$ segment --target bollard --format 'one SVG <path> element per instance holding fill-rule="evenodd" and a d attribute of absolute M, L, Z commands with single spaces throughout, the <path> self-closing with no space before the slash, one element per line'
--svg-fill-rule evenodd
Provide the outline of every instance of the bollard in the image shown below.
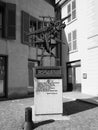
<path fill-rule="evenodd" d="M 27 107 L 26 109 L 25 107 L 25 119 L 24 130 L 33 130 L 34 126 L 34 124 L 32 120 L 32 108 L 31 107 Z"/>

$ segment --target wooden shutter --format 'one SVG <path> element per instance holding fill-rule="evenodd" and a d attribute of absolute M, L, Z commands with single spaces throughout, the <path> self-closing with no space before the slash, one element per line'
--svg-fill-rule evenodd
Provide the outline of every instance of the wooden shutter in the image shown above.
<path fill-rule="evenodd" d="M 16 39 L 16 5 L 11 3 L 6 3 L 6 7 L 5 12 L 6 12 L 5 25 L 6 23 L 5 29 L 6 27 L 5 31 L 5 35 L 7 39 Z"/>
<path fill-rule="evenodd" d="M 29 18 L 30 18 L 29 14 L 23 11 L 21 11 L 21 42 L 24 44 L 28 44 L 29 42 L 29 37 L 27 35 L 29 32 Z"/>
<path fill-rule="evenodd" d="M 4 2 L 0 1 L 0 9 L 2 14 L 1 18 L 2 16 L 1 25 L 1 37 L 5 38 L 5 6 L 6 4 Z"/>

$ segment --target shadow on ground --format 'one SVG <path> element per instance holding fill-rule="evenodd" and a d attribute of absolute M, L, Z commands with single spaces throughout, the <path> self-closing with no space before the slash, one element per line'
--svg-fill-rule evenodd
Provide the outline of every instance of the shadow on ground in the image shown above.
<path fill-rule="evenodd" d="M 98 107 L 98 105 L 86 102 L 79 100 L 74 100 L 76 101 L 64 102 L 63 105 L 63 116 L 68 116 L 69 115 L 78 113 L 84 111 L 97 107 Z M 32 129 L 34 129 L 43 125 L 46 125 L 47 123 L 47 125 L 56 121 L 52 119 L 49 120 L 41 121 L 42 122 L 34 123 L 32 121 Z"/>
<path fill-rule="evenodd" d="M 25 122 L 22 127 L 22 130 L 31 130 L 32 129 L 33 130 L 37 128 L 38 127 L 43 126 L 41 125 L 46 125 L 50 123 L 52 123 L 56 120 L 51 119 L 49 120 L 47 120 L 39 122 L 36 123 L 32 121 L 33 122 Z"/>
<path fill-rule="evenodd" d="M 52 123 L 56 120 L 51 120 L 53 119 L 49 120 L 43 121 L 36 123 L 34 123 L 34 128 L 38 127 L 42 125 L 46 125 L 47 124 Z"/>
<path fill-rule="evenodd" d="M 84 111 L 90 109 L 91 109 L 98 106 L 98 105 L 90 103 L 85 102 L 78 100 L 74 100 L 76 101 L 72 101 L 63 103 L 63 117 L 65 115 L 69 115 L 73 114 Z"/>

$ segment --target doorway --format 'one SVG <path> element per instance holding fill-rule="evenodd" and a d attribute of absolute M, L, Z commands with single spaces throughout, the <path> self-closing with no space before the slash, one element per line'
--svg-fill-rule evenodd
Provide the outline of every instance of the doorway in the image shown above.
<path fill-rule="evenodd" d="M 68 63 L 67 66 L 67 91 L 81 91 L 81 67 L 80 62 L 74 62 L 72 63 Z"/>
<path fill-rule="evenodd" d="M 6 97 L 7 91 L 7 58 L 3 56 L 0 56 L 0 97 Z"/>
<path fill-rule="evenodd" d="M 30 94 L 34 94 L 34 69 L 37 65 L 38 67 L 38 61 L 30 60 L 28 60 L 28 83 L 29 83 L 28 88 L 28 92 L 29 96 Z"/>

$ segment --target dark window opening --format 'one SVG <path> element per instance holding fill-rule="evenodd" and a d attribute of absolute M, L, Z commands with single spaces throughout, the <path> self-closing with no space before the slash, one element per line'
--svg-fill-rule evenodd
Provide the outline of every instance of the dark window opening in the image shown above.
<path fill-rule="evenodd" d="M 28 36 L 28 34 L 33 32 L 34 31 L 43 29 L 43 27 L 47 27 L 49 23 L 48 21 L 44 21 L 44 22 L 39 19 L 36 18 L 23 11 L 22 10 L 21 17 L 21 28 L 22 26 L 21 31 L 21 42 L 24 44 L 35 47 L 37 46 L 38 47 L 42 47 L 42 44 L 38 43 L 37 45 L 36 42 L 36 41 L 41 40 L 43 38 L 43 34 L 40 34 Z"/>
<path fill-rule="evenodd" d="M 4 19 L 5 11 L 4 4 L 0 4 L 0 38 L 4 38 Z"/>
<path fill-rule="evenodd" d="M 2 19 L 2 11 L 0 6 L 0 37 L 2 37 L 2 22 L 3 24 Z"/>
<path fill-rule="evenodd" d="M 37 30 L 37 21 L 35 20 L 31 17 L 30 16 L 29 27 L 29 32 L 32 33 L 32 32 Z M 32 45 L 34 47 L 36 46 L 34 42 L 36 41 L 36 36 L 34 35 L 30 37 L 29 36 L 29 41 Z M 33 43 L 34 44 L 32 44 L 32 43 Z"/>
<path fill-rule="evenodd" d="M 13 40 L 16 39 L 16 5 L 14 4 L 9 3 L 5 3 L 0 1 L 0 38 L 13 39 Z"/>

